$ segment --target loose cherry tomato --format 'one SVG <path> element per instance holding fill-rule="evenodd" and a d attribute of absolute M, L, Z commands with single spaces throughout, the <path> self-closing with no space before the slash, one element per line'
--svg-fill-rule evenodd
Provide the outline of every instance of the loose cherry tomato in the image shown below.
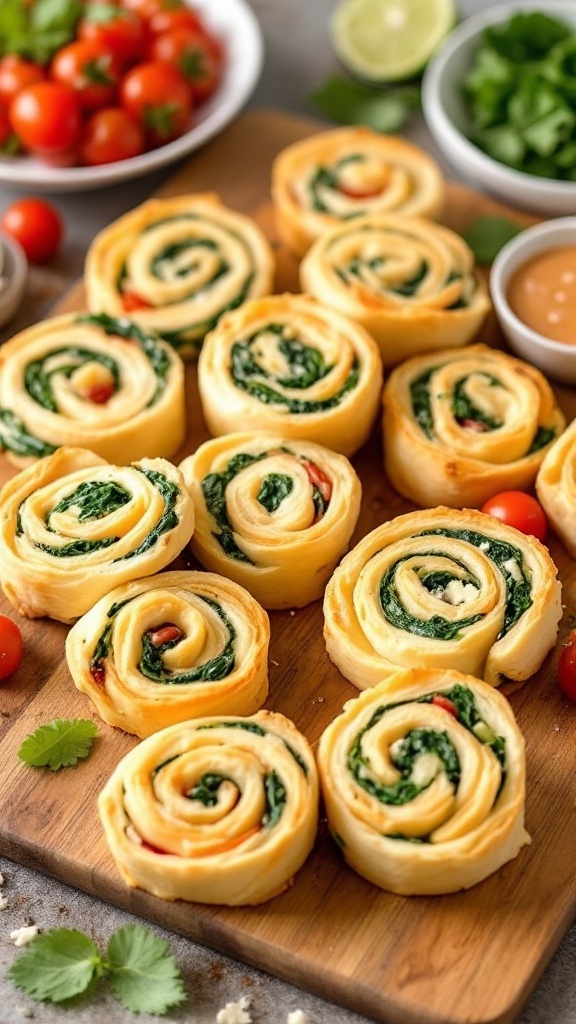
<path fill-rule="evenodd" d="M 180 136 L 188 127 L 192 110 L 192 100 L 190 88 L 178 70 L 172 66 L 159 61 L 152 61 L 138 65 L 126 74 L 121 84 L 121 103 L 129 115 L 142 126 L 151 144 L 160 145 Z"/>
<path fill-rule="evenodd" d="M 15 622 L 6 616 L 0 615 L 0 680 L 3 680 L 14 673 L 21 663 L 23 655 L 23 642 L 21 633 L 19 628 Z"/>
<path fill-rule="evenodd" d="M 487 501 L 482 508 L 482 512 L 488 513 L 507 525 L 511 526 L 526 534 L 535 536 L 539 540 L 544 542 L 547 534 L 547 521 L 545 513 L 536 499 L 521 491 L 507 491 L 496 495 Z"/>
<path fill-rule="evenodd" d="M 121 73 L 121 67 L 117 57 L 98 39 L 75 41 L 59 50 L 52 61 L 50 72 L 53 79 L 74 89 L 84 109 L 93 110 L 110 105 L 114 100 Z"/>
<path fill-rule="evenodd" d="M 184 6 L 173 8 L 167 3 L 162 4 L 161 0 L 156 11 L 148 16 L 148 28 L 151 33 L 156 36 L 175 29 L 184 28 L 195 30 L 204 28 L 200 18 L 195 12 Z"/>
<path fill-rule="evenodd" d="M 571 700 L 576 702 L 576 632 L 572 632 L 567 637 L 557 662 L 557 675 L 559 686 L 566 697 Z"/>
<path fill-rule="evenodd" d="M 77 28 L 77 38 L 84 40 L 97 40 L 116 56 L 123 66 L 127 66 L 136 62 L 143 56 L 146 39 L 146 33 L 143 20 L 133 11 L 105 3 L 88 6 Z"/>
<path fill-rule="evenodd" d="M 86 122 L 80 148 L 82 161 L 88 165 L 101 165 L 135 157 L 144 152 L 145 144 L 144 133 L 141 127 L 121 108 L 105 108 L 94 113 Z"/>
<path fill-rule="evenodd" d="M 15 201 L 6 208 L 0 221 L 1 229 L 20 243 L 31 263 L 43 263 L 53 258 L 58 250 L 63 234 L 62 220 L 56 208 L 46 200 L 34 197 L 27 197 Z"/>
<path fill-rule="evenodd" d="M 204 32 L 196 29 L 178 28 L 157 36 L 151 47 L 151 55 L 153 59 L 167 62 L 176 66 L 188 83 L 192 91 L 194 102 L 202 102 L 214 91 L 221 77 L 221 59 L 215 55 L 213 47 Z"/>
<path fill-rule="evenodd" d="M 24 87 L 45 80 L 45 73 L 39 65 L 15 55 L 7 55 L 0 60 L 0 99 L 4 104 L 8 105 L 16 94 Z"/>
<path fill-rule="evenodd" d="M 25 147 L 44 157 L 72 150 L 79 141 L 82 123 L 81 107 L 78 98 L 72 89 L 57 82 L 43 81 L 26 87 L 16 94 L 9 107 L 9 117 L 11 125 Z"/>

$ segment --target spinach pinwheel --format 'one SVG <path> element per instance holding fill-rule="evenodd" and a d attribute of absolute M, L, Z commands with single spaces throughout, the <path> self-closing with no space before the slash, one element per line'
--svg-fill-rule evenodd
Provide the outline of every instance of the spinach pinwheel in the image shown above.
<path fill-rule="evenodd" d="M 475 273 L 473 254 L 462 238 L 454 232 L 425 218 L 376 213 L 350 219 L 320 235 L 303 259 L 300 269 L 301 287 L 327 305 L 359 322 L 378 342 L 385 367 L 392 366 L 413 355 L 438 349 L 461 346 L 470 341 L 481 325 L 490 305 L 485 285 Z"/>
<path fill-rule="evenodd" d="M 40 322 L 15 336 L 0 348 L 0 448 L 5 450 L 10 461 L 21 466 L 48 455 L 61 446 L 72 444 L 90 449 L 107 460 L 125 464 L 143 457 L 171 457 L 185 440 L 184 367 L 176 352 L 158 338 L 147 334 L 126 318 L 115 319 L 106 315 L 93 316 L 70 313 Z"/>
<path fill-rule="evenodd" d="M 179 471 L 164 459 L 143 459 L 128 466 L 114 466 L 84 448 L 61 447 L 53 454 L 34 463 L 11 479 L 0 492 L 0 584 L 7 597 L 20 614 L 31 618 L 45 616 L 69 623 L 83 615 L 95 602 L 121 584 L 161 570 L 180 553 L 189 540 L 194 528 L 194 508 Z"/>
<path fill-rule="evenodd" d="M 377 345 L 363 328 L 307 296 L 285 294 L 250 301 L 223 317 L 205 341 L 199 360 L 198 379 L 204 417 L 211 433 L 219 436 L 235 430 L 281 432 L 283 436 L 319 443 L 350 456 L 367 440 L 378 409 L 382 383 L 382 364 Z"/>
<path fill-rule="evenodd" d="M 525 776 L 524 741 L 507 700 L 493 688 L 471 676 L 452 670 L 415 669 L 401 672 L 346 704 L 344 712 L 330 724 L 319 740 L 318 765 L 330 829 L 350 867 L 379 887 L 404 895 L 446 894 L 474 886 L 512 859 L 530 839 L 524 828 Z"/>
<path fill-rule="evenodd" d="M 128 314 L 145 330 L 153 330 L 175 347 L 183 358 L 196 357 L 206 333 L 213 328 L 222 314 L 249 299 L 272 292 L 275 263 L 271 248 L 261 230 L 251 219 L 224 206 L 214 193 L 202 193 L 149 200 L 116 220 L 97 235 L 87 254 L 85 276 L 88 304 L 92 312 L 104 312 L 116 317 Z"/>
<path fill-rule="evenodd" d="M 351 126 L 321 132 L 299 141 L 281 151 L 274 162 L 272 170 L 272 193 L 279 236 L 286 247 L 298 257 L 302 257 L 313 241 L 327 230 L 343 220 L 363 214 L 392 213 L 430 217 L 434 219 L 441 214 L 444 203 L 444 178 L 436 162 L 424 151 L 401 138 L 383 134 L 363 126 Z"/>
<path fill-rule="evenodd" d="M 318 445 L 270 434 L 252 435 L 239 433 L 208 441 L 182 462 L 180 468 L 194 504 L 196 525 L 190 548 L 205 568 L 231 578 L 246 588 L 266 609 L 281 609 L 303 606 L 321 597 L 327 579 L 348 545 L 359 514 L 361 495 L 360 481 L 346 457 Z"/>
<path fill-rule="evenodd" d="M 384 456 L 386 472 L 393 487 L 408 499 L 426 508 L 441 504 L 456 507 L 480 507 L 491 497 L 502 490 L 531 488 L 546 452 L 564 428 L 564 418 L 549 384 L 538 369 L 501 351 L 477 344 L 458 351 L 446 350 L 408 360 L 392 372 L 384 391 Z"/>
<path fill-rule="evenodd" d="M 328 654 L 345 677 L 361 689 L 376 685 L 403 667 L 451 668 L 470 673 L 497 687 L 506 678 L 524 681 L 536 671 L 555 642 L 561 614 L 561 587 L 555 566 L 546 548 L 539 541 L 476 510 L 458 511 L 441 507 L 400 516 L 371 531 L 343 560 L 326 587 L 324 603 L 324 632 Z"/>
<path fill-rule="evenodd" d="M 215 716 L 180 723 L 149 736 L 123 758 L 99 796 L 99 811 L 110 851 L 125 882 L 164 898 L 234 906 L 259 904 L 285 891 L 310 852 L 316 835 L 318 808 L 318 780 L 314 759 L 308 742 L 291 721 L 279 714 L 261 711 L 251 717 Z"/>
<path fill-rule="evenodd" d="M 143 737 L 183 720 L 211 714 L 251 715 L 262 706 L 268 693 L 267 656 L 270 631 L 267 614 L 243 588 L 219 575 L 194 571 L 173 571 L 134 581 L 112 590 L 82 617 L 69 632 L 66 642 L 67 663 L 76 686 L 90 697 L 101 717 L 109 724 Z"/>
<path fill-rule="evenodd" d="M 554 529 L 572 557 L 576 559 L 576 421 L 575 419 L 546 452 L 536 479 L 536 489 L 538 497 Z"/>

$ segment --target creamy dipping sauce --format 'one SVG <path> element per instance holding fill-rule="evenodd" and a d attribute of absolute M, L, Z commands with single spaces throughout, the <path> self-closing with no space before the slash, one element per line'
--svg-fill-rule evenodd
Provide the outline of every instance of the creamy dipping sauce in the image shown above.
<path fill-rule="evenodd" d="M 537 254 L 521 266 L 512 277 L 508 288 L 507 297 L 512 311 L 531 329 L 552 340 L 576 345 L 576 245 L 558 247 Z"/>

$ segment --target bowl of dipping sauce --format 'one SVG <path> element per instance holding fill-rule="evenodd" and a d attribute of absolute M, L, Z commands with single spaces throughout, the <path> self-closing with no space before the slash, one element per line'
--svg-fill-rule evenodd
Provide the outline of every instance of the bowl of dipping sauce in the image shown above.
<path fill-rule="evenodd" d="M 493 264 L 490 277 L 490 290 L 497 317 L 510 347 L 521 357 L 555 379 L 571 384 L 576 384 L 576 216 L 554 219 L 524 230 L 503 247 Z"/>

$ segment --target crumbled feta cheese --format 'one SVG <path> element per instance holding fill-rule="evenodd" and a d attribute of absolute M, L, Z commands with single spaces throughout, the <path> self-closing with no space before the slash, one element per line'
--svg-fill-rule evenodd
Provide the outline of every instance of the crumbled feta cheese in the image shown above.
<path fill-rule="evenodd" d="M 9 905 L 9 901 L 8 898 L 0 895 L 0 910 L 2 910 L 7 909 Z"/>
<path fill-rule="evenodd" d="M 24 946 L 39 934 L 39 929 L 35 924 L 30 926 L 25 926 L 14 930 L 10 933 L 10 937 L 16 946 L 20 947 Z"/>
<path fill-rule="evenodd" d="M 442 763 L 438 755 L 432 752 L 426 752 L 416 759 L 411 775 L 412 782 L 417 786 L 428 786 L 442 768 Z"/>
<path fill-rule="evenodd" d="M 389 750 L 390 756 L 393 761 L 396 761 L 401 754 L 404 741 L 401 737 L 391 744 Z"/>
<path fill-rule="evenodd" d="M 250 997 L 244 996 L 237 1002 L 230 1002 L 222 1009 L 218 1011 L 216 1019 L 217 1024 L 252 1024 L 252 1019 L 247 1010 L 250 1003 Z"/>
<path fill-rule="evenodd" d="M 469 583 L 465 583 L 461 580 L 456 579 L 452 579 L 448 584 L 444 590 L 443 599 L 446 603 L 456 606 L 464 603 L 475 598 L 478 592 L 475 586 Z"/>
<path fill-rule="evenodd" d="M 504 568 L 509 574 L 515 582 L 520 583 L 522 582 L 523 577 L 519 566 L 515 559 L 511 558 L 506 561 L 502 563 Z"/>
<path fill-rule="evenodd" d="M 298 1009 L 289 1013 L 287 1019 L 287 1024 L 310 1024 L 310 1020 L 308 1016 L 304 1011 Z"/>
<path fill-rule="evenodd" d="M 485 552 L 489 551 L 490 549 L 490 543 L 487 541 L 482 541 L 479 546 L 479 549 Z"/>
<path fill-rule="evenodd" d="M 2 873 L 0 873 L 0 886 L 4 885 L 5 879 Z"/>

